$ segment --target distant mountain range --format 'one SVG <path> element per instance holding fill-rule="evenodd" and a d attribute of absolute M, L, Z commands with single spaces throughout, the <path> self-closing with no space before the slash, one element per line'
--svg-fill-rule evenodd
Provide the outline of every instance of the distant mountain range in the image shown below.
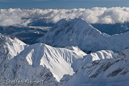
<path fill-rule="evenodd" d="M 108 24 L 92 24 L 92 26 L 93 26 L 99 30 L 104 33 L 106 33 L 110 35 L 118 34 L 123 33 L 129 31 L 129 22 L 124 22 L 126 23 L 122 23 Z"/>
<path fill-rule="evenodd" d="M 28 44 L 34 44 L 35 42 L 38 38 L 43 36 L 47 31 L 47 28 L 49 27 L 41 27 L 44 29 L 40 29 L 40 27 L 37 27 L 33 28 L 35 27 L 31 27 L 27 26 L 29 27 L 15 26 L 0 26 L 0 33 L 4 34 L 5 35 L 10 36 L 12 38 L 16 37 L 24 42 Z"/>

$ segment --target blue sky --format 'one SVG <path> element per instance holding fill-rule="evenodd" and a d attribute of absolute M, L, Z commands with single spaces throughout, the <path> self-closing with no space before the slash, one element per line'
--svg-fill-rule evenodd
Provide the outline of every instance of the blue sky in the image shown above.
<path fill-rule="evenodd" d="M 16 8 L 22 8 L 26 9 L 33 8 L 48 9 L 50 8 L 55 9 L 65 9 L 80 8 L 85 8 L 100 7 L 125 7 L 129 6 L 129 0 L 0 0 L 0 9 Z"/>

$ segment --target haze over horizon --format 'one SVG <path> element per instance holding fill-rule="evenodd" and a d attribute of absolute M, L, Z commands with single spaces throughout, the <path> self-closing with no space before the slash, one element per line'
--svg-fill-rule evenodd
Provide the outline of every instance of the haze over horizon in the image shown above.
<path fill-rule="evenodd" d="M 15 8 L 19 8 L 28 9 L 32 8 L 45 9 L 66 9 L 81 8 L 85 8 L 100 7 L 127 7 L 129 6 L 128 2 L 129 4 L 129 0 L 25 0 L 27 1 L 23 0 L 0 0 L 0 9 L 4 9 Z"/>

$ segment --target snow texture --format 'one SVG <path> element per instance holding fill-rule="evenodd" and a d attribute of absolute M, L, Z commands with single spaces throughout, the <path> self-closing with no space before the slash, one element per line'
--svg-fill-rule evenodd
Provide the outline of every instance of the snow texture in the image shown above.
<path fill-rule="evenodd" d="M 39 43 L 41 44 L 37 44 L 31 45 L 28 47 L 22 52 L 17 56 L 17 59 L 21 58 L 28 63 L 25 63 L 33 67 L 34 68 L 40 67 L 40 66 L 48 68 L 56 79 L 58 82 L 62 78 L 64 74 L 67 74 L 72 75 L 74 73 L 73 68 L 75 68 L 77 64 L 76 61 L 83 58 L 84 55 L 86 55 L 85 53 L 80 50 L 81 51 L 75 50 L 77 51 L 73 50 L 69 50 L 64 48 L 56 48 L 49 46 L 45 44 Z"/>
<path fill-rule="evenodd" d="M 123 50 L 120 54 L 113 58 L 109 59 L 106 60 L 106 59 L 94 61 L 88 64 L 87 64 L 78 70 L 74 75 L 70 77 L 71 76 L 66 76 L 64 77 L 66 82 L 62 84 L 61 82 L 61 86 L 129 86 L 129 80 L 128 82 L 129 78 L 129 49 L 125 49 L 127 50 Z M 92 58 L 90 57 L 86 57 L 90 59 Z"/>
<path fill-rule="evenodd" d="M 98 30 L 83 20 L 79 18 L 75 19 L 69 20 L 66 20 L 64 19 L 60 21 L 48 32 L 42 37 L 37 40 L 40 42 L 41 42 L 54 46 L 58 47 L 73 46 L 78 46 L 79 48 L 87 53 L 94 52 L 101 50 L 113 50 L 115 52 L 119 52 L 124 49 L 128 47 L 129 45 L 129 40 L 127 40 L 129 37 L 129 32 L 124 33 L 117 35 L 113 35 L 111 36 L 104 33 L 102 33 Z"/>

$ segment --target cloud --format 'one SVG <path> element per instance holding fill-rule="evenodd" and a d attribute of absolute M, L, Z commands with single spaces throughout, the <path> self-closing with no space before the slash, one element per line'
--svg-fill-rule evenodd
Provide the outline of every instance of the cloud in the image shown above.
<path fill-rule="evenodd" d="M 88 22 L 88 23 L 92 23 L 93 25 L 93 23 L 108 24 L 120 23 L 129 22 L 129 7 L 114 7 L 110 8 L 102 7 L 93 7 L 95 8 L 87 9 L 82 8 L 78 9 L 48 9 L 44 10 L 40 9 L 27 9 L 29 10 L 23 9 L 1 9 L 0 12 L 0 25 L 4 26 L 15 25 L 22 25 L 26 26 L 27 24 L 31 22 L 35 19 L 46 19 L 46 22 L 51 22 L 55 23 L 62 19 L 68 19 L 81 18 Z"/>

